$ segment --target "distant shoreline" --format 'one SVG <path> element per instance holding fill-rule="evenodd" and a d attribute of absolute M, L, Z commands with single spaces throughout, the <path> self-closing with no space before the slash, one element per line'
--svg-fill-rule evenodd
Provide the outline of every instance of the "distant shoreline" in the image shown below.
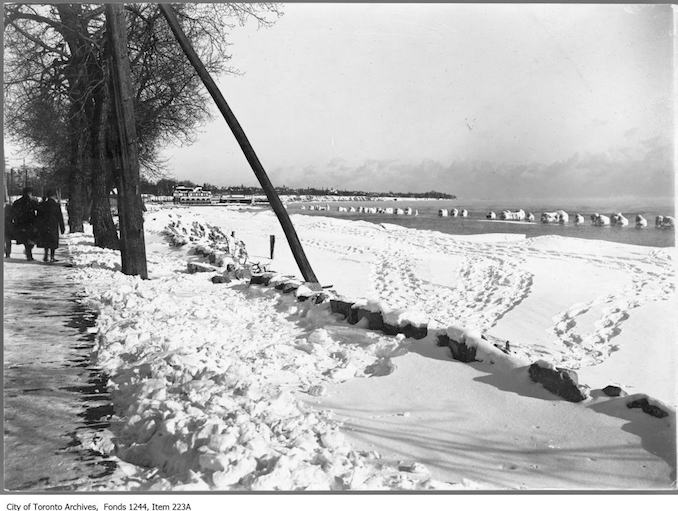
<path fill-rule="evenodd" d="M 635 225 L 621 226 L 592 226 L 589 216 L 585 216 L 586 222 L 578 225 L 571 221 L 565 224 L 543 223 L 537 218 L 534 222 L 486 218 L 487 209 L 468 204 L 469 217 L 439 217 L 438 212 L 438 203 L 431 202 L 427 204 L 421 203 L 418 209 L 418 216 L 397 214 L 378 214 L 354 212 L 339 212 L 335 206 L 329 211 L 302 210 L 297 203 L 290 203 L 288 209 L 289 215 L 303 215 L 333 218 L 377 224 L 389 224 L 426 231 L 432 231 L 455 235 L 501 234 L 520 234 L 530 237 L 555 235 L 570 238 L 590 239 L 649 247 L 666 247 L 675 246 L 675 231 L 671 230 L 657 229 L 654 224 L 655 214 L 667 214 L 661 211 L 651 212 L 643 210 L 648 216 L 648 226 L 638 230 Z"/>
<path fill-rule="evenodd" d="M 345 196 L 325 195 L 321 196 L 311 195 L 280 195 L 281 202 L 336 202 L 357 201 L 369 202 L 400 201 L 446 201 L 457 200 L 456 198 L 452 199 L 448 198 L 414 197 L 388 196 L 389 195 L 377 196 L 367 196 L 363 195 Z"/>

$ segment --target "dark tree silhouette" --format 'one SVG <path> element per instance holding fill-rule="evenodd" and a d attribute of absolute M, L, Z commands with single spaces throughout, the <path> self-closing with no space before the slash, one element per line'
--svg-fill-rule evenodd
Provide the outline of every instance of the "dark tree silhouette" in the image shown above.
<path fill-rule="evenodd" d="M 117 134 L 112 132 L 109 57 L 105 34 L 104 6 L 89 4 L 29 5 L 8 3 L 5 7 L 5 63 L 6 129 L 13 138 L 39 157 L 65 185 L 69 202 L 69 226 L 72 231 L 81 231 L 83 221 L 88 219 L 92 222 L 96 245 L 113 248 L 119 243 L 110 210 L 109 194 L 116 184 L 119 167 Z M 191 144 L 196 129 L 209 117 L 208 98 L 190 64 L 186 62 L 167 25 L 161 19 L 157 4 L 127 4 L 124 8 L 134 103 L 139 162 L 143 173 L 149 177 L 160 177 L 164 169 L 158 150 L 168 143 Z M 177 7 L 178 18 L 210 72 L 230 72 L 229 33 L 233 27 L 252 19 L 263 26 L 270 25 L 280 12 L 275 4 L 184 4 Z"/>

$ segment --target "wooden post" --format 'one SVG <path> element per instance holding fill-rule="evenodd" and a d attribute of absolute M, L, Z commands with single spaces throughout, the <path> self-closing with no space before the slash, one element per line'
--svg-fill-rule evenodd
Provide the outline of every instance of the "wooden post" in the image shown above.
<path fill-rule="evenodd" d="M 107 33 L 110 52 L 112 94 L 118 138 L 120 168 L 118 174 L 118 210 L 120 225 L 120 245 L 123 273 L 130 275 L 138 275 L 143 279 L 147 279 L 147 267 L 143 223 L 142 204 L 139 185 L 139 165 L 130 68 L 128 53 L 126 28 L 122 4 L 106 4 Z"/>
<path fill-rule="evenodd" d="M 270 259 L 273 260 L 274 256 L 275 239 L 275 235 L 270 235 Z"/>
<path fill-rule="evenodd" d="M 180 26 L 172 7 L 166 4 L 158 4 L 172 31 L 179 44 L 214 100 L 237 141 L 263 189 L 279 221 L 287 239 L 296 262 L 305 281 L 317 284 L 318 280 L 310 265 L 293 225 L 272 184 L 243 130 L 217 86 L 206 69 Z"/>
<path fill-rule="evenodd" d="M 9 204 L 10 200 L 9 189 L 7 175 L 5 174 L 5 170 L 3 166 L 3 178 L 4 198 L 4 202 Z"/>

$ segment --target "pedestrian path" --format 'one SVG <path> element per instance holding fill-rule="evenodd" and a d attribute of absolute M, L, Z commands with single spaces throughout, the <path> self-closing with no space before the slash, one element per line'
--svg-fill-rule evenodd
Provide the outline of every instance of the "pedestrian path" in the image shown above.
<path fill-rule="evenodd" d="M 78 301 L 77 286 L 73 281 L 73 269 L 68 267 L 66 249 L 57 250 L 57 263 L 42 263 L 42 250 L 34 250 L 35 261 L 26 261 L 22 246 L 13 245 L 11 258 L 4 259 L 3 272 L 4 301 L 3 305 L 4 449 L 4 489 L 8 491 L 66 491 L 83 488 L 96 489 L 98 480 L 102 483 L 116 469 L 116 463 L 82 445 L 108 427 L 107 417 L 113 412 L 105 388 L 105 378 L 90 362 L 94 334 L 90 331 L 96 317 Z"/>

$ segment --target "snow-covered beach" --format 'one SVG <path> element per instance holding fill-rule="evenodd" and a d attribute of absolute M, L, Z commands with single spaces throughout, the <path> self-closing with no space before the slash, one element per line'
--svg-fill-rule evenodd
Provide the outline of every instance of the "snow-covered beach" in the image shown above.
<path fill-rule="evenodd" d="M 678 353 L 675 134 L 676 11 L 670 5 L 300 2 L 206 2 L 173 3 L 4 3 L 4 260 L 3 269 L 3 484 L 0 507 L 12 511 L 196 511 L 247 506 L 300 507 L 296 499 L 344 511 L 346 501 L 388 495 L 401 508 L 420 496 L 459 507 L 467 495 L 493 507 L 517 506 L 503 497 L 536 497 L 548 507 L 573 507 L 567 494 L 619 495 L 623 507 L 648 505 L 647 496 L 678 495 L 677 457 Z"/>
<path fill-rule="evenodd" d="M 191 250 L 192 244 L 171 248 L 162 232 L 171 221 L 208 236 L 211 224 L 245 242 L 249 256 L 283 275 L 299 275 L 273 212 L 232 208 L 150 208 L 145 222 L 150 280 L 144 281 L 118 273 L 119 254 L 93 247 L 87 235 L 69 235 L 69 247 L 89 304 L 98 310 L 96 362 L 110 377 L 110 389 L 116 412 L 109 437 L 93 439 L 93 447 L 118 456 L 122 468 L 116 480 L 117 489 L 170 490 L 571 489 L 675 489 L 675 287 L 675 248 L 652 248 L 553 236 L 528 239 L 518 235 L 454 236 L 436 232 L 321 217 L 292 216 L 314 270 L 329 293 L 349 299 L 368 299 L 385 309 L 404 310 L 427 321 L 430 329 L 460 324 L 511 344 L 511 363 L 461 363 L 453 360 L 447 347 L 437 347 L 433 334 L 418 340 L 371 331 L 348 323 L 324 305 L 301 302 L 270 287 L 250 286 L 247 279 L 213 285 L 209 273 L 186 273 L 187 261 L 205 261 Z M 528 378 L 527 365 L 538 360 L 578 371 L 579 383 L 590 387 L 589 398 L 580 403 L 565 402 Z M 647 396 L 670 414 L 660 419 L 626 406 L 630 398 Z M 610 398 L 599 390 L 612 383 L 630 395 Z M 269 235 L 277 237 L 274 260 L 269 260 Z"/>

